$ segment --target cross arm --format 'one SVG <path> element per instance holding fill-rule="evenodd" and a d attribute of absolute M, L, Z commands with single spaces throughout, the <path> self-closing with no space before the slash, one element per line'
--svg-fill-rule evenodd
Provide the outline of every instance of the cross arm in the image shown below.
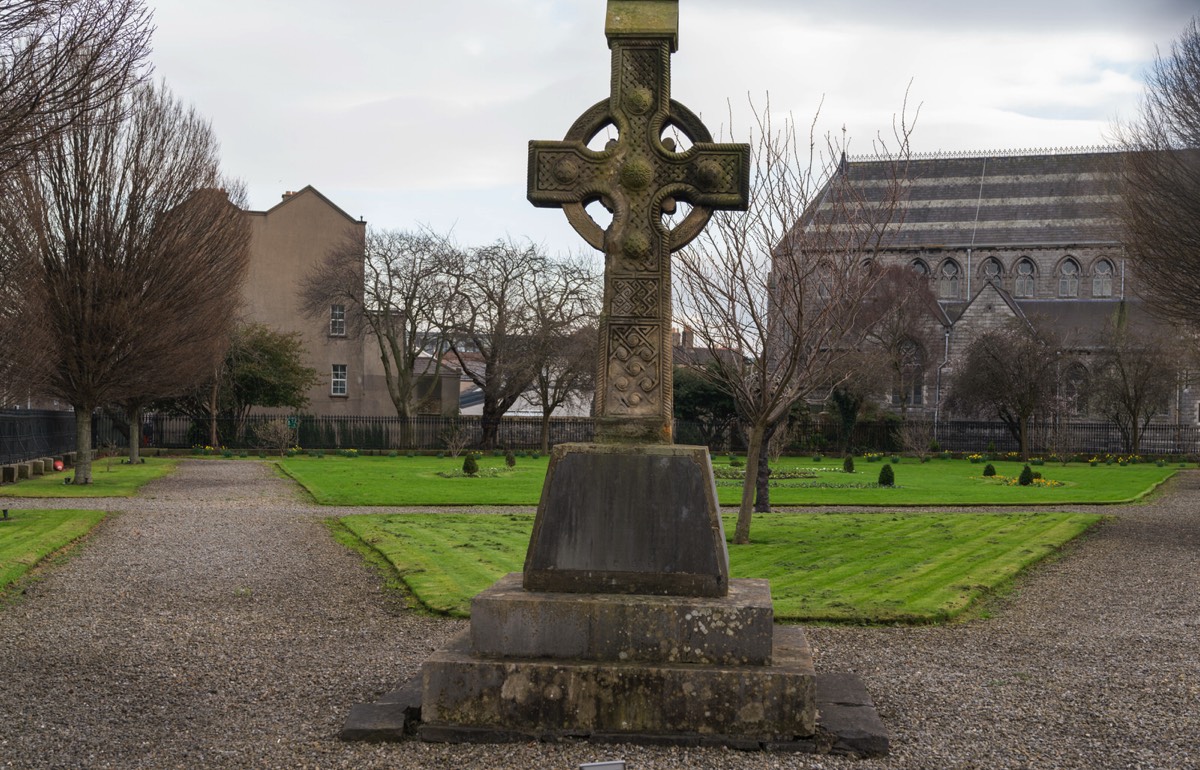
<path fill-rule="evenodd" d="M 527 198 L 534 206 L 549 208 L 584 202 L 589 196 L 596 197 L 601 193 L 597 185 L 603 154 L 591 150 L 581 143 L 569 141 L 535 140 L 529 142 L 529 155 L 527 189 Z"/>

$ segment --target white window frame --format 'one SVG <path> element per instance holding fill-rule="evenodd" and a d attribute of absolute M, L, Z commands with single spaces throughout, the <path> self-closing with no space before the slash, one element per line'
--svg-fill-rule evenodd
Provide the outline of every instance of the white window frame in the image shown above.
<path fill-rule="evenodd" d="M 348 365 L 344 364 L 331 364 L 331 387 L 330 394 L 334 397 L 346 397 L 348 394 Z"/>
<path fill-rule="evenodd" d="M 331 304 L 330 309 L 329 336 L 342 337 L 346 336 L 346 310 L 345 305 L 339 304 Z"/>

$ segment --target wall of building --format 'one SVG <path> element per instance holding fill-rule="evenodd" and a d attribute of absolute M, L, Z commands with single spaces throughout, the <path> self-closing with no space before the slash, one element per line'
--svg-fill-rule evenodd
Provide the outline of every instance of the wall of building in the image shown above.
<path fill-rule="evenodd" d="M 331 335 L 329 317 L 309 318 L 302 313 L 300 293 L 302 279 L 332 250 L 351 238 L 361 242 L 365 237 L 365 223 L 355 220 L 310 186 L 298 192 L 285 194 L 279 204 L 265 212 L 246 211 L 251 227 L 250 267 L 244 290 L 244 316 L 246 321 L 264 324 L 278 331 L 299 333 L 305 349 L 305 364 L 318 372 L 319 382 L 309 390 L 309 413 L 317 415 L 354 415 L 379 413 L 365 410 L 372 399 L 368 398 L 363 341 L 343 335 Z M 346 396 L 332 395 L 331 378 L 334 364 L 346 366 L 347 378 Z"/>

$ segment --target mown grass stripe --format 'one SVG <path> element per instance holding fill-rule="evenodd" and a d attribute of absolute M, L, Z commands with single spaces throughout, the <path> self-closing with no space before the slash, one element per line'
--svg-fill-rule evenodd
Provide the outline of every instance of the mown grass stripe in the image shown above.
<path fill-rule="evenodd" d="M 949 619 L 1102 517 L 1076 514 L 763 514 L 754 519 L 751 546 L 730 546 L 732 576 L 770 579 L 777 620 L 785 621 L 896 622 L 924 623 Z M 520 570 L 534 517 L 441 514 L 346 516 L 344 524 L 386 556 L 418 599 L 430 609 L 458 616 L 468 615 L 470 598 L 505 573 Z M 731 531 L 732 517 L 726 517 L 727 531 Z"/>
<path fill-rule="evenodd" d="M 6 521 L 0 520 L 0 590 L 17 580 L 46 557 L 85 535 L 105 517 L 105 511 L 77 510 L 10 510 L 10 518 Z"/>

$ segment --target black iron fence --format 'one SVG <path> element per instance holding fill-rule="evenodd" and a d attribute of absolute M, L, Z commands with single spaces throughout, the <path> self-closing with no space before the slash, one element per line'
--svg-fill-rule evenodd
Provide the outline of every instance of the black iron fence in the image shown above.
<path fill-rule="evenodd" d="M 309 449 L 351 449 L 379 451 L 438 451 L 456 448 L 480 448 L 484 432 L 480 416 L 443 417 L 422 415 L 408 420 L 392 417 L 255 416 L 240 424 L 233 420 L 218 420 L 218 447 L 251 451 L 269 448 L 268 426 L 283 419 L 289 430 L 287 443 Z M 961 453 L 982 451 L 1011 452 L 1020 449 L 1017 440 L 1003 422 L 948 420 L 935 423 L 887 419 L 858 422 L 848 439 L 835 421 L 819 418 L 793 427 L 786 439 L 788 453 L 858 451 L 905 452 L 919 444 L 927 450 L 933 440 L 941 450 Z M 0 412 L 0 464 L 69 452 L 75 444 L 74 413 L 57 411 L 13 410 Z M 209 424 L 178 416 L 151 414 L 133 430 L 112 415 L 97 413 L 93 423 L 94 449 L 127 447 L 131 433 L 143 446 L 181 450 L 213 445 Z M 1129 451 L 1129 441 L 1114 424 L 1098 421 L 1033 421 L 1029 431 L 1030 450 L 1036 454 L 1121 454 Z M 1200 455 L 1200 425 L 1153 422 L 1145 431 L 1138 450 L 1145 455 Z M 505 417 L 497 427 L 496 447 L 535 451 L 541 447 L 542 424 L 539 418 Z M 549 425 L 548 444 L 592 441 L 595 427 L 591 418 L 553 418 Z M 709 444 L 714 453 L 744 451 L 746 438 L 739 429 L 730 429 Z M 685 421 L 676 421 L 676 442 L 703 443 L 701 426 Z"/>
<path fill-rule="evenodd" d="M 35 458 L 59 455 L 74 449 L 76 435 L 74 416 L 72 412 L 41 410 L 0 410 L 0 464 L 9 464 Z"/>
<path fill-rule="evenodd" d="M 436 416 L 419 416 L 411 418 L 342 416 L 330 417 L 298 416 L 253 416 L 243 423 L 233 420 L 217 420 L 217 448 L 256 450 L 271 446 L 270 426 L 283 419 L 290 429 L 292 445 L 308 449 L 409 450 L 425 451 L 452 448 L 479 448 L 483 437 L 482 419 L 476 415 L 451 418 Z M 178 416 L 151 414 L 146 417 L 138 433 L 144 446 L 178 449 L 214 446 L 209 423 Z M 542 423 L 539 418 L 511 417 L 502 419 L 497 426 L 496 447 L 536 451 L 541 445 Z M 549 423 L 548 444 L 592 441 L 595 431 L 591 418 L 553 418 Z M 98 415 L 95 433 L 98 447 L 108 443 L 119 446 L 126 446 L 125 429 L 108 415 Z"/>
<path fill-rule="evenodd" d="M 792 451 L 840 451 L 845 447 L 855 450 L 891 452 L 904 452 L 919 444 L 928 449 L 932 443 L 941 450 L 960 453 L 989 451 L 1000 452 L 1015 452 L 1020 450 L 1019 441 L 1007 425 L 998 421 L 943 420 L 939 423 L 888 419 L 858 423 L 847 442 L 841 427 L 832 421 L 818 420 L 800 428 L 788 448 Z M 1030 453 L 1043 455 L 1060 454 L 1122 454 L 1132 452 L 1132 441 L 1114 423 L 1101 421 L 1065 421 L 1035 420 L 1030 422 L 1027 433 Z M 1200 425 L 1157 422 L 1149 425 L 1141 435 L 1137 452 L 1148 455 L 1200 455 Z"/>

